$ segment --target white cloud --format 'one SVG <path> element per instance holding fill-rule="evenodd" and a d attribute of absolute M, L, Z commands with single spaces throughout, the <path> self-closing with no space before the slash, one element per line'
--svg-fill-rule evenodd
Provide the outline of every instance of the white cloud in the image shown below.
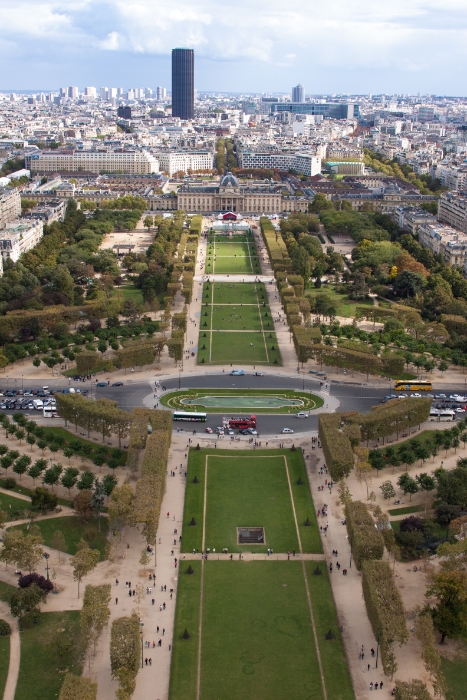
<path fill-rule="evenodd" d="M 196 50 L 196 57 L 214 61 L 241 62 L 248 66 L 247 78 L 259 71 L 297 71 L 297 77 L 324 71 L 391 71 L 424 73 L 428 76 L 431 70 L 452 72 L 452 66 L 461 66 L 467 57 L 467 17 L 464 0 L 393 0 L 386 2 L 370 0 L 287 0 L 193 0 L 55 0 L 2 0 L 0 7 L 0 42 L 8 41 L 26 61 L 33 51 L 42 49 L 54 55 L 66 45 L 70 51 L 94 50 L 113 53 L 118 71 L 118 54 L 168 55 L 174 46 L 190 46 Z M 4 57 L 5 50 L 0 43 L 0 57 Z"/>

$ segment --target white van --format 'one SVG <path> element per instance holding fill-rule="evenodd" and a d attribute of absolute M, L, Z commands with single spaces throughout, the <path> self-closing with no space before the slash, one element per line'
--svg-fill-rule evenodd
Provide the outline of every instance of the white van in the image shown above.
<path fill-rule="evenodd" d="M 298 412 L 296 415 L 297 418 L 308 418 L 309 416 L 309 414 L 305 412 Z"/>
<path fill-rule="evenodd" d="M 43 401 L 38 399 L 34 399 L 32 403 L 33 403 L 34 409 L 39 410 L 43 410 Z"/>
<path fill-rule="evenodd" d="M 53 418 L 53 414 L 55 409 L 51 406 L 45 406 L 43 409 L 43 417 L 46 418 Z"/>

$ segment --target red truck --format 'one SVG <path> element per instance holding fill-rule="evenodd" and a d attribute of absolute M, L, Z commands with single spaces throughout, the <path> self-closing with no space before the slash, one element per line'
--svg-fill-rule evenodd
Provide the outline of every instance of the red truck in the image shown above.
<path fill-rule="evenodd" d="M 229 428 L 234 429 L 244 429 L 251 428 L 256 429 L 256 416 L 252 414 L 249 418 L 247 417 L 230 418 L 226 419 Z"/>

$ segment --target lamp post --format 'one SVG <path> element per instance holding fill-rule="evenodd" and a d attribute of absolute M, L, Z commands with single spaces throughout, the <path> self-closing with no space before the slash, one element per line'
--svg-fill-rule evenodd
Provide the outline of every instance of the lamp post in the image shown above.
<path fill-rule="evenodd" d="M 23 375 L 21 375 L 22 383 L 22 391 L 24 388 L 24 384 Z"/>
<path fill-rule="evenodd" d="M 375 668 L 378 668 L 378 663 L 379 647 L 380 635 L 380 631 L 378 628 L 377 646 L 376 661 Z"/>
<path fill-rule="evenodd" d="M 143 632 L 142 627 L 144 626 L 144 622 L 140 622 L 140 626 L 141 646 L 141 665 L 142 669 L 144 665 L 144 660 L 143 655 L 144 657 L 143 646 Z"/>
<path fill-rule="evenodd" d="M 49 553 L 44 553 L 44 555 L 43 555 L 46 560 L 46 572 L 47 580 L 49 580 L 49 569 L 48 565 Z"/>

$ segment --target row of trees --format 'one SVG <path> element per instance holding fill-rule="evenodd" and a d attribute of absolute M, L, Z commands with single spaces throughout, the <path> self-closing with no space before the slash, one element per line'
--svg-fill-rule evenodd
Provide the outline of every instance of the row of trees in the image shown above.
<path fill-rule="evenodd" d="M 75 394 L 60 394 L 56 394 L 57 411 L 64 421 L 73 423 L 77 431 L 78 426 L 85 429 L 88 434 L 92 431 L 99 432 L 102 436 L 102 441 L 112 434 L 118 435 L 119 445 L 121 448 L 121 440 L 128 435 L 131 421 L 131 414 L 118 408 L 118 402 L 105 399 L 99 399 L 95 401 L 90 401 L 82 396 Z"/>

